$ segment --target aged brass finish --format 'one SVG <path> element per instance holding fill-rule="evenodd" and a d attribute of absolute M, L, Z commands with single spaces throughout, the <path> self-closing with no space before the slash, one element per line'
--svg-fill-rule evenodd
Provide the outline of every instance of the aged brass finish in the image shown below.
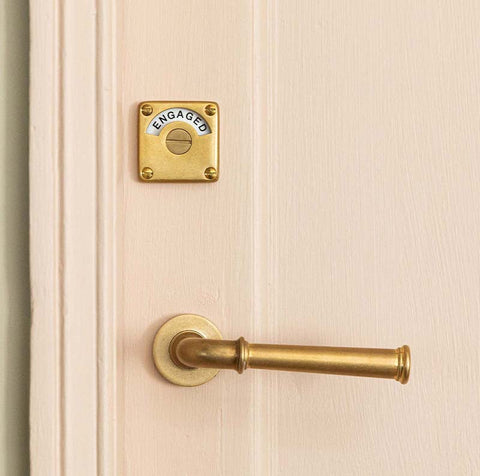
<path fill-rule="evenodd" d="M 152 114 L 153 110 L 153 107 L 149 104 L 143 104 L 141 108 L 141 112 L 144 116 L 148 116 Z"/>
<path fill-rule="evenodd" d="M 190 135 L 186 130 L 178 128 L 173 130 L 169 132 L 166 138 L 166 146 L 172 153 L 177 155 L 181 155 L 187 152 L 191 148 L 192 144 L 192 139 Z"/>
<path fill-rule="evenodd" d="M 150 180 L 153 176 L 153 171 L 151 168 L 147 167 L 145 167 L 144 169 L 143 167 L 141 174 L 142 178 L 146 180 Z"/>
<path fill-rule="evenodd" d="M 212 104 L 208 104 L 205 108 L 205 113 L 209 116 L 211 116 L 215 115 L 217 110 L 216 105 Z"/>
<path fill-rule="evenodd" d="M 176 358 L 171 358 L 172 353 L 176 354 L 176 348 L 178 344 L 183 338 L 188 337 L 196 336 L 203 339 L 222 339 L 222 335 L 212 322 L 200 316 L 188 314 L 184 314 L 173 318 L 168 321 L 160 328 L 155 337 L 153 348 L 153 358 L 157 369 L 161 375 L 171 382 L 183 386 L 196 386 L 208 382 L 218 373 L 218 369 L 208 368 L 199 368 L 193 369 L 184 365 Z"/>
<path fill-rule="evenodd" d="M 204 173 L 205 177 L 209 180 L 213 180 L 217 178 L 217 170 L 213 167 L 208 167 L 205 171 Z"/>
<path fill-rule="evenodd" d="M 250 344 L 242 337 L 235 341 L 209 337 L 205 331 L 207 322 L 218 332 L 217 328 L 203 317 L 195 315 L 180 315 L 171 319 L 160 328 L 154 342 L 154 361 L 161 374 L 168 380 L 179 385 L 192 386 L 204 383 L 215 376 L 209 374 L 207 380 L 197 377 L 190 379 L 194 372 L 209 370 L 232 369 L 240 373 L 249 368 L 292 371 L 393 379 L 403 384 L 408 382 L 410 370 L 410 348 L 405 345 L 396 349 L 382 349 L 256 344 Z"/>
<path fill-rule="evenodd" d="M 138 171 L 140 179 L 147 182 L 215 182 L 219 177 L 218 134 L 219 111 L 217 103 L 196 101 L 184 102 L 158 101 L 148 101 L 140 104 L 138 111 Z M 144 174 L 144 169 L 151 169 L 151 174 Z M 206 170 L 213 170 L 214 174 L 207 174 Z"/>

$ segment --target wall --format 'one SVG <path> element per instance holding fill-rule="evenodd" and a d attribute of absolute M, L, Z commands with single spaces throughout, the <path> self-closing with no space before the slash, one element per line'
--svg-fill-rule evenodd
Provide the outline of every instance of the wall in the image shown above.
<path fill-rule="evenodd" d="M 0 354 L 0 476 L 14 476 L 28 474 L 29 461 L 28 452 L 28 392 L 29 370 L 29 337 L 30 315 L 28 241 L 28 44 L 28 0 L 0 0 Z"/>

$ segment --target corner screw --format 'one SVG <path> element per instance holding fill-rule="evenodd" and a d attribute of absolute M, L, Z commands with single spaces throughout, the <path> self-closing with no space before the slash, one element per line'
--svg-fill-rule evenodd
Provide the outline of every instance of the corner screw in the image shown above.
<path fill-rule="evenodd" d="M 146 167 L 142 169 L 141 175 L 143 179 L 148 180 L 152 178 L 153 176 L 153 171 L 151 168 L 147 167 Z"/>
<path fill-rule="evenodd" d="M 205 107 L 205 112 L 208 116 L 212 116 L 216 114 L 217 110 L 216 106 L 212 104 L 210 104 Z"/>
<path fill-rule="evenodd" d="M 145 104 L 141 106 L 141 111 L 144 116 L 148 116 L 152 114 L 153 110 L 153 107 L 149 104 Z"/>
<path fill-rule="evenodd" d="M 213 167 L 208 167 L 204 172 L 204 176 L 209 180 L 213 180 L 217 178 L 217 170 Z"/>

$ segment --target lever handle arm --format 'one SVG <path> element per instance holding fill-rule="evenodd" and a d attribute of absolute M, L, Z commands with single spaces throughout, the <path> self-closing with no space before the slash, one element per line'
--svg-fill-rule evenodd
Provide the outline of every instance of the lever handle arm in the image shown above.
<path fill-rule="evenodd" d="M 200 337 L 186 337 L 177 341 L 176 345 L 171 347 L 172 358 L 189 368 L 233 369 L 241 373 L 248 368 L 259 369 L 317 373 L 395 379 L 403 384 L 407 383 L 409 375 L 410 353 L 407 345 L 396 349 L 383 349 L 286 345 L 250 344 L 241 336 L 237 341 L 204 339 Z"/>
<path fill-rule="evenodd" d="M 408 382 L 410 370 L 410 349 L 405 345 L 396 349 L 382 349 L 261 344 L 250 344 L 242 337 L 235 341 L 222 339 L 218 329 L 209 321 L 201 316 L 191 315 L 180 315 L 170 320 L 159 329 L 154 344 L 154 361 L 161 374 L 174 383 L 187 386 L 198 385 L 211 379 L 221 369 L 233 369 L 242 374 L 247 368 L 331 374 L 392 379 L 404 384 Z"/>

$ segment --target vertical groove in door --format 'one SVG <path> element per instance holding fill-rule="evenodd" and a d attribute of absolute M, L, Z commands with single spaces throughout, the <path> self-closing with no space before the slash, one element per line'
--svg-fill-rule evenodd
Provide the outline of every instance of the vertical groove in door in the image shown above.
<path fill-rule="evenodd" d="M 253 188 L 254 224 L 254 288 L 253 292 L 254 300 L 253 326 L 255 341 L 260 342 L 275 342 L 278 336 L 277 282 L 278 274 L 277 265 L 278 241 L 278 210 L 276 206 L 276 178 L 278 171 L 275 159 L 277 154 L 275 136 L 277 65 L 276 56 L 276 2 L 254 2 L 253 23 L 253 111 L 254 175 Z M 278 388 L 277 373 L 257 372 L 254 377 L 255 409 L 253 430 L 254 456 L 254 475 L 278 475 Z"/>
<path fill-rule="evenodd" d="M 97 475 L 102 476 L 121 474 L 116 463 L 117 396 L 116 385 L 116 324 L 117 320 L 116 293 L 117 276 L 116 271 L 117 237 L 116 232 L 116 200 L 117 194 L 115 177 L 117 176 L 117 122 L 111 118 L 117 118 L 116 83 L 117 79 L 116 60 L 116 2 L 108 0 L 96 0 L 97 15 L 96 20 L 96 98 L 97 132 L 96 141 L 97 163 L 97 212 L 96 221 L 97 243 L 97 358 Z"/>
<path fill-rule="evenodd" d="M 65 106 L 64 102 L 65 90 L 65 63 L 62 59 L 62 53 L 65 49 L 65 9 L 64 2 L 58 0 L 55 4 L 56 10 L 56 33 L 58 40 L 58 46 L 56 53 L 59 73 L 55 91 L 57 107 L 55 113 L 58 124 L 57 158 L 56 177 L 56 218 L 62 225 L 56 231 L 55 237 L 57 253 L 56 259 L 59 261 L 55 264 L 64 271 L 65 266 L 65 174 L 63 157 L 65 152 L 64 141 L 64 123 L 61 118 L 65 116 Z M 58 333 L 57 343 L 59 372 L 58 386 L 59 450 L 59 470 L 62 474 L 66 474 L 66 434 L 66 404 L 65 377 L 66 356 L 65 339 L 65 303 L 65 272 L 60 272 L 57 277 L 58 301 L 58 310 L 59 320 L 57 329 Z"/>

